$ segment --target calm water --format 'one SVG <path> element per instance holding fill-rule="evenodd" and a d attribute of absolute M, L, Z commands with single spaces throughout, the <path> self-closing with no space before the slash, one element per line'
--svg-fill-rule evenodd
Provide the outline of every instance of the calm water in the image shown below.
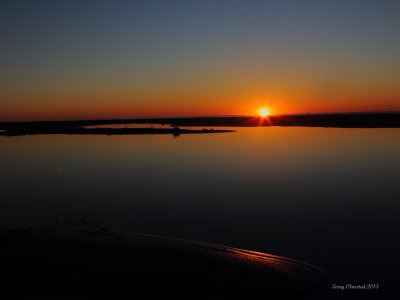
<path fill-rule="evenodd" d="M 131 231 L 219 243 L 298 258 L 320 265 L 332 273 L 351 279 L 378 281 L 399 267 L 400 237 L 400 129 L 357 129 L 285 128 L 273 127 L 269 128 L 239 128 L 237 133 L 201 135 L 186 135 L 175 138 L 163 135 L 143 136 L 35 136 L 0 138 L 0 185 L 1 189 L 0 222 L 7 225 L 39 225 L 82 218 L 95 223 Z"/>

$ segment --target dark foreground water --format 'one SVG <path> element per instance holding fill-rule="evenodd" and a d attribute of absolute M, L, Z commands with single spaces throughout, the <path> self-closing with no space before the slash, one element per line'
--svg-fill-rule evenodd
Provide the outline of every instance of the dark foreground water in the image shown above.
<path fill-rule="evenodd" d="M 395 286 L 400 263 L 400 129 L 363 129 L 289 128 L 272 127 L 268 128 L 237 128 L 237 133 L 173 136 L 80 136 L 64 135 L 0 138 L 0 223 L 6 225 L 37 225 L 81 219 L 115 228 L 135 232 L 169 236 L 223 244 L 301 259 L 322 267 L 333 275 L 333 284 L 380 284 L 379 290 L 362 291 L 337 289 L 334 293 L 349 298 L 361 295 L 374 298 L 381 294 L 389 297 L 397 293 Z"/>

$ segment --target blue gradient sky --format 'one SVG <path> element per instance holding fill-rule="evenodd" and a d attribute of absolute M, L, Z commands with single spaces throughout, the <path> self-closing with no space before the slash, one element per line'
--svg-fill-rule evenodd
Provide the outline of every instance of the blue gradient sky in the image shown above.
<path fill-rule="evenodd" d="M 363 0 L 310 1 L 244 1 L 123 1 L 46 1 L 27 1 L 2 1 L 0 5 L 1 44 L 0 49 L 0 99 L 1 103 L 0 120 L 21 119 L 115 117 L 173 115 L 249 114 L 265 104 L 273 113 L 347 111 L 400 110 L 400 2 Z"/>

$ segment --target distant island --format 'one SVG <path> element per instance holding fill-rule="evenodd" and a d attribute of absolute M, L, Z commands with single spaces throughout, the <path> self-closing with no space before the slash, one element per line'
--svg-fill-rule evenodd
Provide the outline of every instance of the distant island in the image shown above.
<path fill-rule="evenodd" d="M 226 116 L 204 117 L 181 117 L 114 119 L 82 120 L 60 121 L 41 121 L 19 122 L 0 122 L 0 135 L 5 136 L 14 136 L 40 134 L 91 134 L 114 135 L 155 134 L 171 134 L 175 136 L 182 134 L 196 134 L 233 132 L 233 130 L 193 129 L 182 129 L 178 126 L 233 127 L 283 126 L 327 127 L 348 128 L 400 128 L 400 112 L 375 112 L 373 113 L 351 113 L 317 114 L 277 115 L 264 117 L 254 116 Z M 122 125 L 120 124 L 147 124 L 170 125 L 170 128 L 86 128 L 89 126 Z"/>
<path fill-rule="evenodd" d="M 47 123 L 39 122 L 37 123 L 31 123 L 25 126 L 20 125 L 10 128 L 8 128 L 2 132 L 0 132 L 0 136 L 22 136 L 27 135 L 50 134 L 66 134 L 89 135 L 143 135 L 166 134 L 171 134 L 176 137 L 182 134 L 196 134 L 219 133 L 235 132 L 232 130 L 196 129 L 182 129 L 178 127 L 164 128 L 155 128 L 151 127 L 147 128 L 89 128 L 73 125 L 75 124 L 60 124 L 57 122 L 51 122 Z"/>

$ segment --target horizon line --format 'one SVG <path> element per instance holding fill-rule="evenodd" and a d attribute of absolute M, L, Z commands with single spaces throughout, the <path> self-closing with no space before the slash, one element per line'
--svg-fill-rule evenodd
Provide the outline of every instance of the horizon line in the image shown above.
<path fill-rule="evenodd" d="M 135 117 L 121 117 L 109 118 L 105 117 L 93 118 L 81 118 L 59 119 L 39 119 L 37 120 L 29 119 L 14 121 L 4 121 L 0 120 L 0 123 L 16 123 L 51 122 L 68 122 L 91 121 L 101 121 L 124 120 L 136 120 L 167 119 L 187 119 L 194 118 L 192 119 L 211 118 L 228 118 L 243 117 L 247 118 L 252 117 L 261 117 L 256 114 L 244 114 L 242 115 L 236 114 L 234 115 L 196 115 L 198 116 L 191 115 L 159 116 Z M 283 113 L 271 114 L 266 117 L 291 116 L 318 115 L 336 115 L 359 114 L 378 114 L 382 113 L 386 114 L 395 113 L 400 113 L 400 109 L 398 110 L 372 111 L 361 111 L 331 112 L 318 112 L 296 113 Z"/>

